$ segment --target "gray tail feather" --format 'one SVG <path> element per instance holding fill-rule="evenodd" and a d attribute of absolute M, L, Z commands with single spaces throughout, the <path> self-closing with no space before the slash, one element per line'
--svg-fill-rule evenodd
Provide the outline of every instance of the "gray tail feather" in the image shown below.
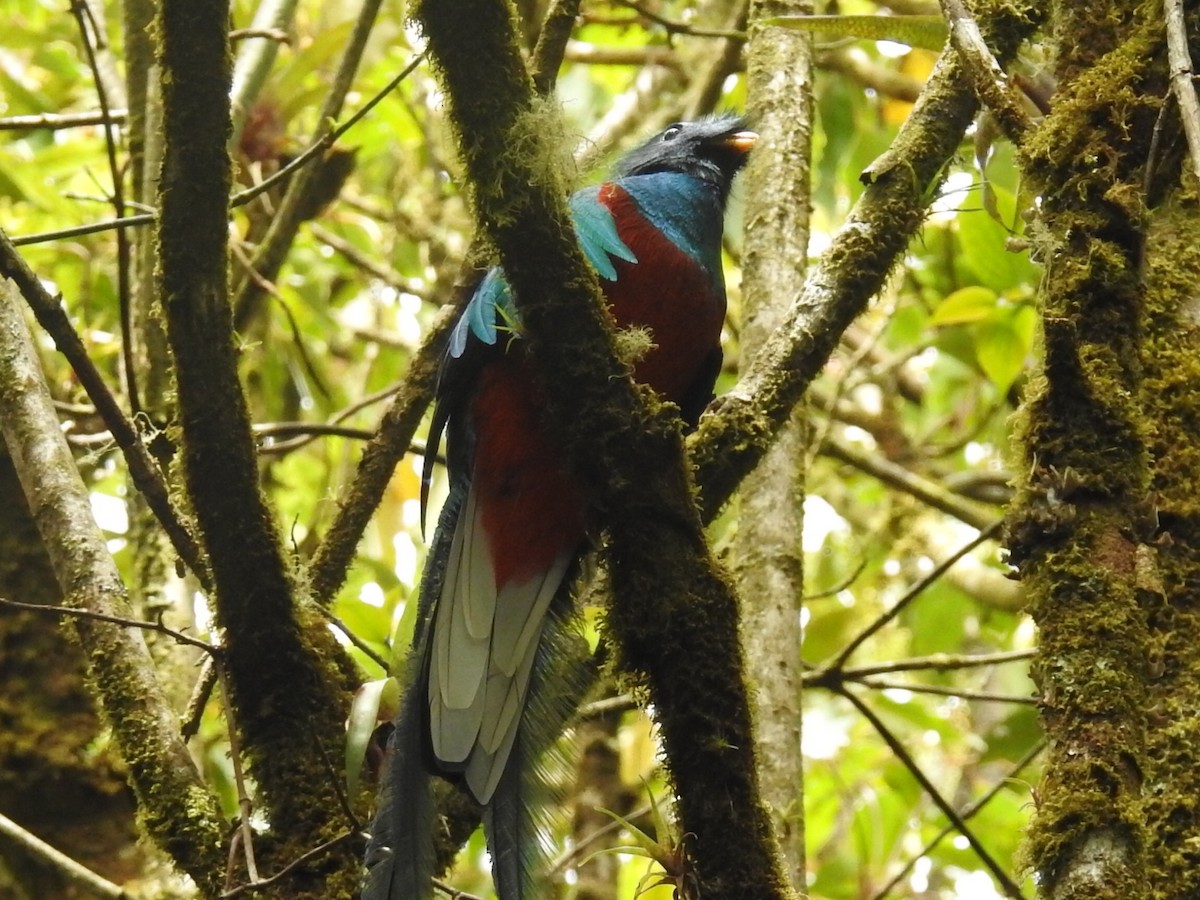
<path fill-rule="evenodd" d="M 433 838 L 434 807 L 429 774 L 422 755 L 422 724 L 420 696 L 424 679 L 418 677 L 413 679 L 388 744 L 389 751 L 380 794 L 366 854 L 367 871 L 361 896 L 362 900 L 421 900 L 431 895 L 434 863 Z"/>
<path fill-rule="evenodd" d="M 548 847 L 547 838 L 554 814 L 562 809 L 561 796 L 567 764 L 562 752 L 556 752 L 555 743 L 589 683 L 585 670 L 588 646 L 572 624 L 570 592 L 565 586 L 555 599 L 545 621 L 516 741 L 495 793 L 484 812 L 484 823 L 492 865 L 492 873 L 498 900 L 532 900 L 552 894 L 539 880 L 543 877 Z"/>
<path fill-rule="evenodd" d="M 360 900 L 423 900 L 431 895 L 434 864 L 433 831 L 435 814 L 426 742 L 427 644 L 434 597 L 439 596 L 454 523 L 461 507 L 465 489 L 452 490 L 442 510 L 437 531 L 427 559 L 419 594 L 420 603 L 412 650 L 406 664 L 407 685 L 388 746 L 388 752 L 365 858 L 367 871 Z"/>

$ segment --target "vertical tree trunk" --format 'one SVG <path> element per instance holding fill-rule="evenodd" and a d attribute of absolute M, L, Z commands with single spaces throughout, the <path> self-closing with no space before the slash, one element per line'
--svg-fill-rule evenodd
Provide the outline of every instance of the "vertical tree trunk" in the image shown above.
<path fill-rule="evenodd" d="M 1150 156 L 1150 139 L 1166 81 L 1161 21 L 1138 23 L 1136 3 L 1056 4 L 1050 30 L 1057 43 L 1057 88 L 1052 111 L 1024 147 L 1025 170 L 1041 195 L 1040 222 L 1034 232 L 1047 270 L 1040 294 L 1045 354 L 1041 372 L 1032 379 L 1018 426 L 1024 480 L 1010 517 L 1012 561 L 1019 566 L 1041 634 L 1041 656 L 1034 669 L 1050 749 L 1036 817 L 1028 835 L 1027 851 L 1044 897 L 1136 898 L 1148 895 L 1146 837 L 1141 805 L 1150 764 L 1146 743 L 1150 640 L 1146 614 L 1158 603 L 1144 588 L 1153 516 L 1147 508 L 1149 477 L 1147 438 L 1153 426 L 1144 417 L 1140 312 L 1145 301 L 1141 269 L 1144 247 L 1143 164 Z"/>
<path fill-rule="evenodd" d="M 744 648 L 753 694 L 761 785 L 794 888 L 802 891 L 805 885 L 801 727 L 800 607 L 804 581 L 801 536 L 803 521 L 805 434 L 803 418 L 797 413 L 740 489 L 740 514 L 735 550 Z M 745 194 L 752 199 L 747 207 L 743 267 L 743 354 L 748 359 L 781 324 L 785 313 L 802 288 L 807 256 L 812 98 L 811 41 L 806 33 L 753 24 L 766 16 L 812 13 L 808 0 L 762 0 L 751 5 L 751 39 L 748 46 L 749 100 L 761 136 L 745 177 Z"/>

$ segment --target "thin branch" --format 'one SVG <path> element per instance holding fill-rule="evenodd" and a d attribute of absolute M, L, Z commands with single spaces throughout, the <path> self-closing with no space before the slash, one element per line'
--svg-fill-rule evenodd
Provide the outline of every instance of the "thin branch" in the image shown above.
<path fill-rule="evenodd" d="M 1194 71 L 1189 48 L 1182 0 L 1164 0 L 1171 88 L 1179 106 L 1194 173 L 1200 179 L 1200 102 L 1197 98 L 1194 81 Z"/>
<path fill-rule="evenodd" d="M 281 455 L 295 450 L 322 436 L 333 436 L 368 441 L 374 434 L 373 430 L 323 423 L 283 422 L 257 424 L 253 426 L 254 435 L 260 439 L 260 455 Z M 277 440 L 277 438 L 293 438 L 290 440 Z"/>
<path fill-rule="evenodd" d="M 419 297 L 424 301 L 429 301 L 429 289 L 422 279 L 406 277 L 385 263 L 370 258 L 340 236 L 313 222 L 308 228 L 313 236 L 326 244 L 344 257 L 353 265 L 386 284 L 406 293 Z"/>
<path fill-rule="evenodd" d="M 0 597 L 0 606 L 51 615 L 85 618 L 108 623 L 162 634 L 171 638 L 180 644 L 196 647 L 210 654 L 218 654 L 219 648 L 209 643 L 167 626 L 160 620 L 156 622 L 135 619 L 84 609 L 60 606 L 19 602 Z"/>
<path fill-rule="evenodd" d="M 338 629 L 352 645 L 358 649 L 379 666 L 385 674 L 389 671 L 390 663 L 386 660 L 350 629 L 336 616 L 328 610 L 324 610 L 324 614 L 328 621 Z"/>
<path fill-rule="evenodd" d="M 232 709 L 232 701 L 223 665 L 218 661 L 215 667 L 217 682 L 220 686 L 223 703 L 227 711 L 225 717 L 230 745 L 228 754 L 235 782 L 239 811 L 237 827 L 241 845 L 244 849 L 247 875 L 252 884 L 259 880 L 253 845 L 254 834 L 251 824 L 251 815 L 253 811 L 253 804 L 246 787 L 238 730 L 234 724 L 233 718 L 228 711 Z M 239 841 L 235 838 L 230 847 L 230 861 L 226 876 L 226 886 L 229 886 L 233 878 L 233 856 Z"/>
<path fill-rule="evenodd" d="M 994 526 L 995 514 L 927 479 L 883 457 L 866 452 L 834 434 L 829 434 L 821 445 L 820 452 L 832 458 L 846 463 L 876 478 L 888 486 L 911 495 L 931 507 L 947 514 L 977 529 L 986 529 Z"/>
<path fill-rule="evenodd" d="M 230 208 L 236 208 L 242 206 L 286 179 L 313 159 L 332 147 L 336 141 L 356 125 L 380 102 L 394 90 L 424 61 L 425 53 L 420 53 L 415 56 L 401 71 L 358 110 L 341 124 L 323 133 L 285 166 L 262 181 L 230 196 Z"/>
<path fill-rule="evenodd" d="M 1046 744 L 1044 738 L 1033 745 L 1014 765 L 1006 777 L 997 781 L 985 794 L 962 810 L 960 816 L 963 821 L 968 821 L 977 814 L 993 799 L 1021 772 L 1036 759 L 1045 748 Z M 954 824 L 947 825 L 917 853 L 881 888 L 872 896 L 871 900 L 883 900 L 912 869 L 921 858 L 932 852 L 943 839 L 955 830 Z"/>
<path fill-rule="evenodd" d="M 273 875 L 223 892 L 219 896 L 221 900 L 231 900 L 242 895 L 256 893 L 269 887 L 286 877 L 310 861 L 319 857 L 350 840 L 358 837 L 358 831 L 349 831 L 321 843 L 293 860 Z"/>
<path fill-rule="evenodd" d="M 153 212 L 116 219 L 44 232 L 39 232 L 15 237 L 10 240 L 11 246 L 17 247 L 73 238 L 107 231 L 155 224 L 156 216 Z"/>
<path fill-rule="evenodd" d="M 1020 99 L 1010 85 L 1008 77 L 988 47 L 975 20 L 967 10 L 962 0 L 941 0 L 943 12 L 950 26 L 950 39 L 964 66 L 979 100 L 991 113 L 1003 133 L 1015 146 L 1020 147 L 1033 126 L 1022 106 Z"/>
<path fill-rule="evenodd" d="M 977 856 L 1009 897 L 1019 900 L 1024 896 L 1019 887 L 1005 870 L 991 855 L 968 826 L 964 818 L 942 795 L 900 741 L 870 707 L 851 691 L 844 688 L 837 692 L 850 702 L 868 721 L 900 761 L 904 765 L 951 823 L 952 827 L 965 837 Z"/>
<path fill-rule="evenodd" d="M 937 566 L 911 588 L 881 615 L 877 617 L 853 639 L 847 643 L 835 658 L 826 668 L 833 670 L 842 670 L 850 656 L 867 640 L 887 624 L 895 619 L 903 610 L 929 587 L 934 584 L 963 557 L 999 533 L 1005 522 L 1001 519 L 994 522 L 988 527 Z"/>
<path fill-rule="evenodd" d="M 109 110 L 109 101 L 97 58 L 96 45 L 100 44 L 100 31 L 91 6 L 81 0 L 72 0 L 71 10 L 77 21 L 100 107 L 106 121 L 103 128 L 107 158 L 112 182 L 111 202 L 118 220 L 124 218 L 126 209 L 124 197 L 123 175 L 117 157 L 117 141 Z M 130 247 L 128 237 L 123 228 L 116 231 L 117 251 L 117 287 L 122 335 L 121 345 L 123 373 L 132 415 L 136 416 L 141 409 L 137 369 L 135 365 L 130 290 Z M 91 38 L 96 35 L 95 45 Z"/>
<path fill-rule="evenodd" d="M 1036 656 L 1038 651 L 1032 649 L 970 655 L 948 654 L 935 654 L 840 670 L 817 669 L 805 674 L 804 685 L 828 687 L 841 680 L 861 680 L 867 676 L 898 672 L 927 670 L 936 671 L 948 671 L 1030 660 Z"/>
<path fill-rule="evenodd" d="M 0 118 L 0 131 L 19 130 L 55 130 L 111 124 L 120 124 L 124 122 L 128 114 L 126 109 L 110 109 L 106 111 L 95 111 L 72 113 L 44 113 L 32 115 L 20 115 Z"/>
<path fill-rule="evenodd" d="M 198 733 L 205 708 L 217 681 L 217 673 L 214 656 L 210 654 L 204 658 L 197 681 L 193 689 L 181 719 L 181 736 L 186 742 Z"/>
<path fill-rule="evenodd" d="M 69 883 L 91 895 L 118 900 L 124 900 L 130 896 L 121 886 L 109 881 L 26 830 L 0 812 L 0 834 L 7 838 L 63 876 Z"/>
<path fill-rule="evenodd" d="M 912 682 L 894 682 L 875 678 L 865 677 L 860 679 L 856 678 L 846 678 L 847 681 L 855 681 L 871 688 L 882 690 L 899 690 L 987 702 L 994 702 L 1035 706 L 1039 705 L 1037 698 L 1025 695 L 1014 695 L 916 683 Z"/>
<path fill-rule="evenodd" d="M 446 896 L 450 900 L 483 900 L 483 898 L 473 894 L 462 891 L 449 884 L 435 878 L 432 883 L 435 888 Z"/>
<path fill-rule="evenodd" d="M 125 414 L 90 357 L 84 344 L 72 325 L 60 301 L 51 296 L 5 235 L 0 231 L 0 274 L 14 280 L 42 328 L 54 339 L 57 348 L 65 357 L 123 454 L 133 483 L 146 499 L 147 504 L 163 528 L 176 552 L 207 591 L 212 587 L 206 562 L 198 543 L 172 502 L 162 473 L 132 422 Z"/>
<path fill-rule="evenodd" d="M 607 46 L 574 39 L 566 46 L 565 59 L 570 61 L 587 65 L 603 65 L 636 67 L 659 66 L 666 67 L 681 73 L 685 70 L 685 63 L 679 52 L 669 47 L 656 45 L 638 46 Z"/>
<path fill-rule="evenodd" d="M 725 29 L 712 29 L 695 26 L 667 18 L 647 8 L 641 3 L 630 0 L 611 0 L 616 5 L 623 6 L 634 11 L 641 17 L 665 29 L 669 35 L 683 35 L 708 38 L 720 38 L 743 42 L 748 39 L 745 30 Z"/>

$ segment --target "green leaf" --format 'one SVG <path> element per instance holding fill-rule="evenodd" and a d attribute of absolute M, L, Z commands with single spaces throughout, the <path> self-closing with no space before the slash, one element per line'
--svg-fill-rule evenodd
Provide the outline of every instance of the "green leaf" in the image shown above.
<path fill-rule="evenodd" d="M 979 283 L 999 292 L 1011 291 L 1038 281 L 1038 269 L 1029 259 L 1027 253 L 1009 251 L 1006 246 L 1011 231 L 985 211 L 965 210 L 957 217 L 956 226 L 962 255 L 967 265 L 977 276 Z M 992 194 L 997 212 L 1007 221 L 1012 221 L 1015 199 L 1010 192 L 992 185 Z"/>
<path fill-rule="evenodd" d="M 884 16 L 862 15 L 812 15 L 808 16 L 786 16 L 770 17 L 764 20 L 764 24 L 796 29 L 874 40 L 886 40 L 935 51 L 939 51 L 944 47 L 948 33 L 947 25 L 940 15 L 898 15 Z"/>
<path fill-rule="evenodd" d="M 345 767 L 348 792 L 351 797 L 356 794 L 358 783 L 369 742 L 381 718 L 389 718 L 389 713 L 393 713 L 399 701 L 399 687 L 396 678 L 388 678 L 365 683 L 356 692 L 348 718 L 345 754 Z"/>
<path fill-rule="evenodd" d="M 973 285 L 954 291 L 941 302 L 930 318 L 932 325 L 943 326 L 977 322 L 987 319 L 994 314 L 999 297 L 996 292 L 989 288 L 977 285 Z"/>
<path fill-rule="evenodd" d="M 1017 331 L 1010 322 L 993 320 L 979 323 L 976 341 L 976 354 L 980 367 L 1001 392 L 1006 392 L 1024 368 L 1027 348 Z"/>

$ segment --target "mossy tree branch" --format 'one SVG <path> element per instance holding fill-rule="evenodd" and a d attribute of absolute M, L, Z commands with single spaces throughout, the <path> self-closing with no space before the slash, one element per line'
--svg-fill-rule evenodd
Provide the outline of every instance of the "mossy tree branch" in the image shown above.
<path fill-rule="evenodd" d="M 222 827 L 215 799 L 202 783 L 178 731 L 177 720 L 161 688 L 153 662 L 139 632 L 106 622 L 72 617 L 72 625 L 86 653 L 91 676 L 139 802 L 142 821 L 150 837 L 208 892 L 218 890 L 223 866 Z M 80 476 L 62 430 L 22 316 L 20 296 L 14 281 L 0 281 L 0 422 L 6 444 L 67 604 L 76 608 L 126 619 L 132 618 L 125 589 L 102 534 L 94 523 L 88 491 Z"/>
<path fill-rule="evenodd" d="M 750 470 L 757 465 L 809 385 L 820 372 L 848 325 L 868 307 L 922 224 L 949 160 L 953 157 L 979 106 L 955 54 L 943 54 L 921 95 L 890 149 L 862 175 L 869 184 L 822 258 L 810 270 L 785 319 L 751 361 L 735 389 L 719 399 L 718 414 L 705 417 L 689 442 L 705 521 L 714 517 Z M 976 14 L 1001 61 L 1009 59 L 1037 24 L 1036 6 L 979 5 Z"/>
<path fill-rule="evenodd" d="M 677 417 L 646 392 L 635 389 L 613 348 L 611 324 L 600 305 L 598 285 L 575 240 L 566 209 L 567 180 L 544 134 L 555 129 L 556 113 L 537 103 L 518 48 L 510 8 L 502 0 L 426 1 L 415 8 L 446 89 L 481 228 L 492 238 L 518 301 L 534 357 L 555 376 L 546 383 L 548 413 L 578 471 L 594 491 L 596 516 L 609 529 L 608 555 L 614 598 L 608 621 L 627 668 L 646 684 L 659 715 L 669 768 L 677 786 L 683 831 L 695 834 L 694 859 L 707 896 L 715 898 L 781 898 L 790 896 L 758 789 L 748 706 L 743 683 L 735 602 L 728 584 L 708 551 L 691 495 Z"/>
<path fill-rule="evenodd" d="M 231 179 L 226 143 L 230 128 L 230 71 L 226 30 L 230 11 L 226 0 L 164 0 L 157 21 L 162 79 L 165 145 L 159 200 L 159 287 L 176 366 L 183 475 L 212 568 L 217 616 L 226 638 L 225 655 L 236 721 L 259 789 L 258 799 L 270 820 L 286 826 L 286 841 L 270 859 L 287 861 L 335 836 L 344 827 L 336 821 L 340 805 L 317 747 L 334 759 L 339 752 L 347 695 L 336 682 L 334 662 L 341 653 L 330 635 L 294 596 L 274 521 L 259 486 L 256 456 L 245 399 L 240 386 L 227 285 L 227 201 Z M 313 887 L 313 896 L 326 897 L 349 891 L 355 871 L 346 856 L 339 887 L 330 881 Z M 304 896 L 293 888 L 287 896 Z"/>

